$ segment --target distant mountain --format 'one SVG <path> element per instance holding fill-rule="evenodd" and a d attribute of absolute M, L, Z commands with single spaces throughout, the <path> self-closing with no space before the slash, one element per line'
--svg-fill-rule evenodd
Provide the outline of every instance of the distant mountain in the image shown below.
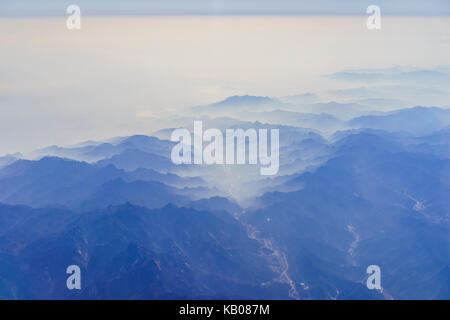
<path fill-rule="evenodd" d="M 228 128 L 242 126 L 248 124 L 248 122 L 234 118 L 225 116 L 213 117 L 206 116 L 200 115 L 195 115 L 191 117 L 183 117 L 177 118 L 177 128 L 168 128 L 162 129 L 152 133 L 152 135 L 161 139 L 170 140 L 172 132 L 176 129 L 180 128 L 184 128 L 189 130 L 189 131 L 193 132 L 193 127 L 194 121 L 202 121 L 204 130 L 211 128 L 215 128 L 220 130 L 224 130 Z"/>
<path fill-rule="evenodd" d="M 233 96 L 229 97 L 222 101 L 217 103 L 211 104 L 210 107 L 214 107 L 218 108 L 223 107 L 230 107 L 253 106 L 263 106 L 270 105 L 275 103 L 279 103 L 279 101 L 275 99 L 268 97 L 254 96 L 245 95 L 241 96 Z"/>
<path fill-rule="evenodd" d="M 140 135 L 135 135 L 126 138 L 120 142 L 117 146 L 124 150 L 137 149 L 149 153 L 155 154 L 161 156 L 170 157 L 170 152 L 175 143 L 166 140 L 162 140 L 152 136 Z"/>
<path fill-rule="evenodd" d="M 250 110 L 257 111 L 266 110 L 272 108 L 282 105 L 283 103 L 277 99 L 268 97 L 254 96 L 244 95 L 242 96 L 235 96 L 229 97 L 222 101 L 204 106 L 193 107 L 193 111 L 195 112 L 215 114 L 215 115 L 232 112 L 239 111 Z"/>
<path fill-rule="evenodd" d="M 97 168 L 87 163 L 53 157 L 46 157 L 39 161 L 19 160 L 11 165 L 0 170 L 0 190 L 4 190 L 0 195 L 0 201 L 5 203 L 14 204 L 23 204 L 38 207 L 50 204 L 61 205 L 73 204 L 91 194 L 101 184 L 114 178 L 122 176 L 123 172 L 112 166 L 106 166 L 102 168 Z"/>
<path fill-rule="evenodd" d="M 324 132 L 331 133 L 337 130 L 345 128 L 345 122 L 331 115 L 323 113 L 319 114 L 309 113 L 304 113 L 282 110 L 277 109 L 277 110 L 258 112 L 254 112 L 240 113 L 241 117 L 250 120 L 255 120 L 266 123 L 286 125 L 307 128 L 312 128 Z"/>
<path fill-rule="evenodd" d="M 373 98 L 368 98 L 364 99 L 359 99 L 353 102 L 365 105 L 370 106 L 374 108 L 382 108 L 382 110 L 387 109 L 397 109 L 400 107 L 405 107 L 408 105 L 405 102 L 397 99 L 393 99 Z"/>
<path fill-rule="evenodd" d="M 418 137 L 416 137 L 416 140 L 422 142 L 420 143 L 425 143 L 433 145 L 437 145 L 450 144 L 450 126 L 447 127 L 441 130 L 434 131 L 433 133 L 426 135 Z"/>
<path fill-rule="evenodd" d="M 21 204 L 36 207 L 52 205 L 62 205 L 76 208 L 83 203 L 88 201 L 106 206 L 113 204 L 120 204 L 128 201 L 148 206 L 152 208 L 164 206 L 170 202 L 181 204 L 189 202 L 188 198 L 180 195 L 184 192 L 188 194 L 188 190 L 178 189 L 173 187 L 183 188 L 197 186 L 204 186 L 205 182 L 200 178 L 183 178 L 173 174 L 163 174 L 150 169 L 139 169 L 129 172 L 119 169 L 112 165 L 100 166 L 95 166 L 87 163 L 53 157 L 47 157 L 38 161 L 20 160 L 0 170 L 0 187 L 3 191 L 0 195 L 0 202 L 11 204 Z M 209 194 L 205 194 L 199 197 L 207 198 Z M 197 190 L 193 189 L 189 192 L 193 193 Z"/>
<path fill-rule="evenodd" d="M 294 104 L 310 104 L 318 102 L 319 98 L 319 96 L 315 94 L 311 93 L 305 93 L 303 94 L 302 94 L 287 96 L 279 98 L 279 100 L 285 103 Z"/>
<path fill-rule="evenodd" d="M 204 106 L 194 107 L 193 111 L 200 114 L 204 113 L 216 116 L 227 116 L 250 121 L 259 120 L 258 116 L 262 116 L 264 120 L 259 121 L 266 121 L 267 117 L 271 116 L 275 116 L 281 124 L 310 127 L 314 124 L 321 124 L 311 121 L 306 123 L 301 120 L 309 117 L 312 121 L 313 114 L 321 117 L 323 121 L 327 121 L 334 126 L 339 126 L 341 120 L 348 120 L 355 117 L 373 112 L 371 108 L 365 104 L 351 103 L 340 103 L 332 101 L 325 103 L 304 103 L 292 102 L 292 100 L 302 99 L 314 101 L 314 96 L 307 95 L 296 96 L 280 100 L 276 98 L 252 96 L 236 96 L 230 97 L 220 102 Z M 290 112 L 297 118 L 297 124 L 292 119 L 288 124 L 287 117 Z M 256 118 L 250 119 L 253 112 Z M 271 123 L 276 121 L 272 119 Z"/>
<path fill-rule="evenodd" d="M 174 143 L 169 141 L 161 140 L 155 137 L 142 135 L 134 135 L 134 136 L 112 139 L 108 142 L 90 142 L 82 143 L 78 145 L 70 147 L 65 147 L 53 146 L 37 150 L 30 154 L 32 158 L 40 158 L 46 156 L 53 156 L 71 159 L 81 161 L 94 162 L 113 157 L 127 150 L 140 150 L 140 151 L 166 157 L 170 156 L 170 151 Z"/>
<path fill-rule="evenodd" d="M 389 72 L 340 72 L 330 75 L 330 79 L 336 79 L 348 81 L 378 82 L 386 81 L 403 82 L 421 83 L 429 85 L 432 83 L 435 84 L 450 83 L 450 74 L 441 71 L 433 70 L 410 70 L 406 71 L 400 70 L 389 70 Z"/>
<path fill-rule="evenodd" d="M 153 181 L 140 181 L 126 182 L 120 178 L 115 180 L 109 181 L 103 184 L 88 197 L 86 199 L 83 203 L 82 208 L 85 210 L 102 209 L 110 205 L 119 205 L 127 202 L 152 209 L 162 207 L 170 203 L 181 206 L 188 204 L 191 200 L 187 197 L 178 195 L 175 188 L 171 187 L 159 182 Z"/>
<path fill-rule="evenodd" d="M 219 193 L 217 191 L 206 187 L 178 189 L 156 181 L 143 181 L 139 180 L 135 181 L 127 182 L 120 178 L 103 183 L 100 187 L 99 187 L 88 197 L 83 202 L 79 207 L 84 210 L 102 209 L 111 205 L 119 205 L 128 203 L 152 209 L 159 208 L 169 204 L 186 207 L 202 208 L 214 211 L 224 210 L 228 212 L 233 209 L 239 211 L 239 207 L 234 206 L 227 198 L 214 197 Z M 224 206 L 214 207 L 215 204 Z M 211 207 L 206 207 L 207 203 Z"/>
<path fill-rule="evenodd" d="M 332 79 L 339 79 L 349 81 L 364 81 L 368 82 L 383 81 L 412 82 L 414 83 L 421 82 L 428 85 L 431 83 L 437 84 L 446 83 L 450 83 L 450 75 L 442 72 L 429 70 L 423 70 L 419 71 L 415 71 L 394 73 L 385 74 L 387 73 L 365 73 L 343 72 L 336 73 L 331 76 Z"/>
<path fill-rule="evenodd" d="M 4 167 L 11 164 L 22 157 L 23 156 L 19 153 L 15 153 L 17 154 L 12 154 L 1 157 L 0 158 L 0 168 Z"/>
<path fill-rule="evenodd" d="M 166 157 L 150 153 L 145 152 L 138 149 L 126 149 L 126 150 L 109 158 L 104 159 L 97 162 L 96 165 L 100 167 L 104 167 L 109 165 L 113 165 L 118 168 L 128 171 L 132 171 L 143 168 L 155 170 L 161 172 L 169 172 L 177 167 L 171 161 L 170 157 Z"/>
<path fill-rule="evenodd" d="M 376 86 L 367 86 L 343 89 L 341 89 L 331 92 L 339 97 L 347 97 L 361 99 L 380 99 L 381 96 L 385 99 L 400 99 L 409 101 L 411 97 L 415 100 L 419 99 L 422 100 L 428 100 L 438 98 L 443 98 L 447 97 L 447 93 L 445 91 L 435 88 L 410 85 L 378 85 Z"/>
<path fill-rule="evenodd" d="M 396 148 L 401 148 L 399 150 L 420 154 L 432 155 L 445 158 L 450 158 L 450 129 L 448 128 L 424 135 L 419 135 L 403 131 L 401 132 L 391 132 L 375 129 L 361 128 L 359 129 L 353 129 L 342 131 L 338 131 L 329 137 L 329 141 L 333 143 L 350 136 L 363 133 L 375 135 L 379 137 L 383 137 L 387 143 L 385 145 L 393 144 L 393 151 Z"/>
<path fill-rule="evenodd" d="M 133 171 L 127 172 L 124 176 L 125 181 L 134 181 L 138 180 L 149 181 L 156 181 L 164 183 L 164 184 L 176 187 L 194 187 L 207 186 L 207 184 L 202 178 L 198 177 L 181 177 L 175 174 L 171 173 L 161 173 L 155 170 L 149 169 L 140 168 Z"/>
<path fill-rule="evenodd" d="M 340 89 L 329 93 L 338 100 L 345 99 L 351 100 L 356 99 L 376 99 L 390 99 L 402 101 L 404 104 L 380 105 L 376 106 L 372 104 L 362 101 L 355 101 L 355 102 L 376 107 L 376 110 L 382 110 L 390 111 L 395 109 L 413 106 L 422 105 L 448 106 L 449 97 L 447 92 L 443 89 L 440 89 L 436 86 L 430 86 L 426 84 L 421 85 L 414 82 L 413 83 L 403 84 L 379 85 Z"/>
<path fill-rule="evenodd" d="M 450 126 L 450 109 L 443 109 L 435 107 L 414 107 L 416 108 L 404 109 L 391 112 L 381 115 L 371 115 L 355 118 L 348 122 L 349 126 L 360 128 L 368 128 L 384 130 L 394 132 L 398 132 L 403 131 L 419 135 L 428 134 L 434 131 L 441 130 L 449 126 Z"/>
<path fill-rule="evenodd" d="M 39 159 L 42 157 L 46 157 L 51 156 L 71 159 L 79 161 L 86 161 L 90 162 L 99 160 L 105 157 L 110 157 L 118 152 L 119 152 L 115 146 L 109 143 L 102 143 L 98 144 L 89 144 L 78 147 L 69 147 L 51 146 L 36 150 L 31 153 L 31 158 L 35 159 Z"/>
<path fill-rule="evenodd" d="M 374 111 L 368 106 L 356 103 L 340 103 L 332 101 L 327 103 L 318 103 L 307 106 L 303 106 L 301 109 L 302 112 L 309 112 L 319 114 L 323 113 L 335 116 L 339 119 L 344 120 L 348 120 L 357 116 L 358 116 L 372 112 Z"/>
<path fill-rule="evenodd" d="M 179 128 L 165 128 L 152 133 L 152 135 L 160 139 L 170 140 L 171 138 L 172 132 Z"/>

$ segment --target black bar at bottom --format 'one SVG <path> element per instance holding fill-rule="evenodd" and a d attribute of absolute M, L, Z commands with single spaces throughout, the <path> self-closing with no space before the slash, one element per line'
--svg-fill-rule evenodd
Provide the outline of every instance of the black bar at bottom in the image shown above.
<path fill-rule="evenodd" d="M 401 314 L 412 313 L 417 316 L 421 313 L 429 316 L 429 312 L 438 312 L 441 307 L 444 315 L 450 305 L 449 300 L 443 301 L 286 301 L 260 300 L 256 301 L 248 300 L 222 300 L 218 301 L 202 300 L 165 300 L 161 301 L 0 301 L 0 307 L 2 311 L 8 309 L 18 316 L 22 311 L 48 314 L 53 313 L 61 313 L 81 317 L 102 315 L 106 312 L 123 319 L 135 319 L 137 313 L 140 319 L 246 319 L 308 319 L 319 316 L 339 315 L 364 317 L 368 316 L 375 317 L 385 317 L 395 311 Z"/>

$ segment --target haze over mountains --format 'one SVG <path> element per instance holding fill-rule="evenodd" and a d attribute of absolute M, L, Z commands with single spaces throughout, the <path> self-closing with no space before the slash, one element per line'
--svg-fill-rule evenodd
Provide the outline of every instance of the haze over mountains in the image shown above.
<path fill-rule="evenodd" d="M 70 146 L 55 146 L 0 157 L 0 298 L 5 299 L 450 299 L 450 109 L 443 103 L 436 106 L 413 104 L 401 97 L 411 85 L 398 95 L 378 95 L 393 89 L 392 85 L 385 84 L 330 92 L 326 94 L 308 93 L 282 97 L 238 95 L 208 105 L 193 107 L 190 112 L 171 120 L 174 124 L 152 134 L 116 137 L 103 141 L 89 141 Z M 192 131 L 193 120 L 203 120 L 204 129 L 280 129 L 280 169 L 276 176 L 260 176 L 259 165 L 175 165 L 169 156 L 175 143 L 169 140 L 173 129 L 182 127 Z M 331 77 L 351 82 L 357 76 L 367 82 L 394 81 L 398 89 L 412 75 L 424 83 L 436 78 L 446 82 L 446 69 L 426 73 L 396 69 L 336 74 Z M 70 291 L 66 286 L 66 267 L 74 264 L 81 267 L 83 289 Z M 382 290 L 368 290 L 366 267 L 374 264 L 380 266 L 382 274 Z M 431 81 L 437 93 L 443 89 Z"/>

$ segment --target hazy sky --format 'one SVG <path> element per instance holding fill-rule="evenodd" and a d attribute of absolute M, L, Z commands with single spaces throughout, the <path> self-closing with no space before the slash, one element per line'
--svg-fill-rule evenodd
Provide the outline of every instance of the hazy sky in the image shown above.
<path fill-rule="evenodd" d="M 75 31 L 67 31 L 65 18 L 0 18 L 0 154 L 29 150 L 48 145 L 73 143 L 89 139 L 99 139 L 136 133 L 150 133 L 163 125 L 159 117 L 179 115 L 188 107 L 217 101 L 236 94 L 279 96 L 313 92 L 321 94 L 332 89 L 355 86 L 327 79 L 324 75 L 350 68 L 385 68 L 399 65 L 416 66 L 425 68 L 450 64 L 450 21 L 448 17 L 382 17 L 382 30 L 372 32 L 366 28 L 366 14 L 360 16 L 316 17 L 206 16 L 162 17 L 116 17 L 82 18 L 82 29 Z M 2 0 L 2 8 L 9 7 L 10 1 Z M 287 6 L 295 1 L 283 1 Z"/>
<path fill-rule="evenodd" d="M 83 8 L 84 14 L 89 15 L 132 14 L 161 14 L 165 15 L 182 14 L 238 14 L 243 15 L 254 14 L 258 15 L 265 14 L 286 14 L 290 15 L 297 14 L 312 15 L 361 15 L 369 5 L 375 4 L 381 7 L 384 15 L 450 15 L 450 0 L 379 0 L 375 1 L 353 0 L 231 0 L 107 0 L 8 0 L 0 0 L 0 15 L 9 16 L 64 15 L 66 7 L 70 4 L 76 4 Z"/>

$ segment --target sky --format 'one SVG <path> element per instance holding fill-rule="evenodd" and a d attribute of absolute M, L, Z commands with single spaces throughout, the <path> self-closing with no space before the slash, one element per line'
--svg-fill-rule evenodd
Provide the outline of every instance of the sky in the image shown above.
<path fill-rule="evenodd" d="M 85 1 L 78 1 L 82 9 L 82 29 L 70 31 L 66 27 L 66 16 L 17 16 L 0 19 L 0 154 L 23 152 L 50 145 L 65 145 L 91 139 L 98 140 L 133 134 L 149 134 L 165 126 L 164 118 L 183 115 L 190 107 L 219 101 L 233 95 L 283 96 L 313 92 L 321 95 L 331 90 L 351 88 L 359 84 L 339 83 L 326 76 L 346 69 L 373 68 L 387 68 L 400 65 L 427 68 L 450 64 L 450 21 L 448 17 L 384 16 L 382 7 L 382 30 L 367 30 L 365 8 L 359 16 L 317 16 L 313 15 L 291 16 L 222 16 L 218 15 L 198 16 L 193 15 L 173 16 L 83 16 Z M 34 7 L 35 1 L 18 1 L 29 4 L 30 12 L 43 12 L 43 8 L 52 8 L 56 1 L 39 1 L 39 10 Z M 0 12 L 14 12 L 13 1 L 0 0 Z M 207 1 L 187 1 L 201 8 L 211 3 Z M 242 5 L 228 6 L 242 10 L 244 4 L 252 7 L 253 1 L 243 1 Z M 263 1 L 258 10 L 275 5 L 273 1 Z M 145 6 L 156 7 L 159 2 L 165 8 L 167 2 L 150 1 Z M 281 1 L 286 8 L 303 2 Z M 357 1 L 344 1 L 341 9 Z M 406 1 L 412 6 L 409 12 L 413 12 L 416 1 Z M 118 9 L 124 2 L 112 1 Z M 144 1 L 131 1 L 137 5 L 144 6 Z M 312 4 L 301 8 L 314 9 Z M 124 13 L 130 7 L 122 5 Z M 424 12 L 433 7 L 427 4 Z M 430 1 L 437 4 L 443 1 Z"/>
<path fill-rule="evenodd" d="M 83 8 L 86 15 L 146 15 L 150 14 L 157 15 L 263 15 L 271 14 L 280 15 L 361 15 L 369 5 L 374 4 L 382 7 L 384 15 L 433 15 L 446 16 L 450 15 L 450 2 L 446 0 L 380 0 L 374 1 L 352 0 L 226 0 L 126 0 L 40 0 L 0 0 L 0 16 L 59 16 L 64 14 L 64 9 L 70 4 L 76 4 Z"/>

